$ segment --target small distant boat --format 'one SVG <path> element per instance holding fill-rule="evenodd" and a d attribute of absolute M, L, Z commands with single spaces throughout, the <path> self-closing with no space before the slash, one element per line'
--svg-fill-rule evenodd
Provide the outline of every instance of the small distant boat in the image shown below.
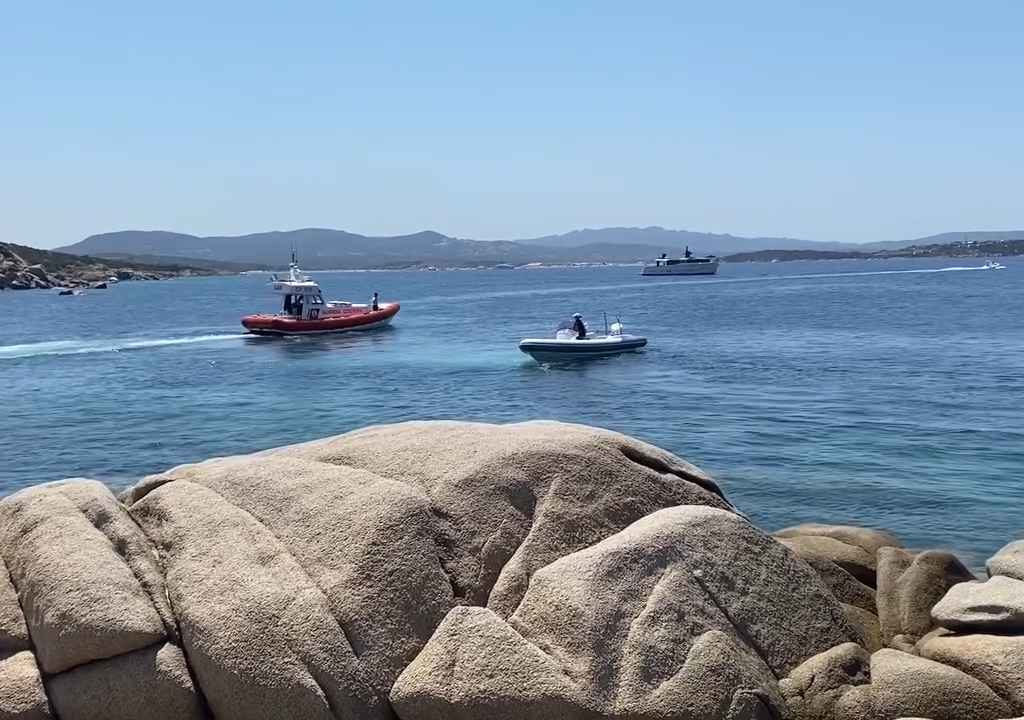
<path fill-rule="evenodd" d="M 74 296 L 83 295 L 82 291 L 78 289 L 68 288 L 58 288 L 58 296 Z"/>
<path fill-rule="evenodd" d="M 997 270 L 1006 269 L 1006 266 L 998 262 L 992 260 L 988 260 L 982 267 L 982 269 L 993 270 Z"/>
<path fill-rule="evenodd" d="M 641 275 L 646 276 L 680 276 L 703 275 L 713 275 L 717 273 L 719 262 L 718 258 L 710 255 L 702 258 L 694 257 L 687 246 L 682 258 L 670 258 L 664 253 L 651 264 L 644 265 Z"/>
<path fill-rule="evenodd" d="M 540 363 L 583 360 L 638 351 L 647 345 L 647 338 L 624 333 L 624 328 L 621 322 L 614 322 L 605 335 L 587 335 L 582 339 L 578 339 L 575 331 L 568 327 L 563 326 L 558 329 L 554 338 L 526 338 L 520 341 L 518 349 Z"/>
<path fill-rule="evenodd" d="M 399 303 L 380 303 L 375 310 L 370 304 L 357 304 L 345 301 L 324 301 L 319 284 L 301 272 L 293 254 L 288 277 L 279 280 L 275 274 L 271 283 L 273 290 L 284 297 L 282 313 L 273 314 L 256 314 L 243 317 L 240 323 L 251 333 L 265 335 L 297 335 L 337 333 L 378 328 L 389 324 L 400 309 Z"/>

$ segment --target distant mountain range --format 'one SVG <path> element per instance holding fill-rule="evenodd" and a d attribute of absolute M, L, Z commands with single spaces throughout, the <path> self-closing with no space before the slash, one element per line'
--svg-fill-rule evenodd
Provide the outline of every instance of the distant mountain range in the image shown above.
<path fill-rule="evenodd" d="M 221 270 L 285 266 L 294 246 L 302 264 L 307 269 L 363 268 L 397 268 L 429 265 L 444 266 L 490 266 L 501 264 L 580 262 L 632 262 L 651 258 L 663 252 L 678 253 L 687 245 L 697 254 L 725 255 L 773 250 L 800 250 L 873 252 L 915 245 L 932 245 L 947 241 L 994 241 L 1024 237 L 1024 231 L 951 233 L 903 242 L 859 244 L 830 243 L 779 237 L 748 237 L 667 229 L 659 227 L 631 228 L 580 229 L 566 234 L 510 241 L 484 241 L 456 238 L 429 230 L 409 235 L 374 237 L 339 230 L 315 228 L 234 236 L 202 237 L 174 232 L 129 230 L 95 235 L 57 250 L 69 253 L 160 263 L 189 264 Z"/>

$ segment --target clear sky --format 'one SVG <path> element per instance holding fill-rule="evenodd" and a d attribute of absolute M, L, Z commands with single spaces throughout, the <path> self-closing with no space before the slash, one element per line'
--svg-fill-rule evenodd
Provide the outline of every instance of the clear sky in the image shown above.
<path fill-rule="evenodd" d="M 317 226 L 386 235 L 432 229 L 461 237 L 514 238 L 611 225 L 657 225 L 695 230 L 847 241 L 906 239 L 942 231 L 1024 228 L 1024 3 L 1019 0 L 862 2 L 506 2 L 383 2 L 226 0 L 149 2 L 35 0 L 4 3 L 0 33 L 0 239 L 44 247 L 70 243 L 92 233 L 128 228 L 223 234 Z"/>

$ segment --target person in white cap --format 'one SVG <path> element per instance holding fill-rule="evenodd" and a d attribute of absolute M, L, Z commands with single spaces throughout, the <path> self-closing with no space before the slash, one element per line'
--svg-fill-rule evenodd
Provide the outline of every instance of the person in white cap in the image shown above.
<path fill-rule="evenodd" d="M 586 335 L 586 327 L 583 321 L 581 313 L 574 313 L 573 316 L 574 320 L 573 329 L 577 334 L 576 339 L 585 339 Z"/>

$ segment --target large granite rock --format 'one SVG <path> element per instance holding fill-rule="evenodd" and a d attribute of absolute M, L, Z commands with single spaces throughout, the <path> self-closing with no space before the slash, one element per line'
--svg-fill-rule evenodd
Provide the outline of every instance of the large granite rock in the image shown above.
<path fill-rule="evenodd" d="M 884 649 L 872 655 L 870 665 L 871 682 L 851 689 L 839 698 L 835 710 L 835 720 L 890 720 L 903 717 L 918 717 L 933 720 L 997 720 L 1012 715 L 1010 707 L 982 682 L 960 671 L 933 661 L 891 649 Z"/>
<path fill-rule="evenodd" d="M 483 610 L 453 609 L 425 649 L 399 678 L 390 697 L 402 720 L 512 718 L 595 718 L 656 717 L 700 720 L 743 712 L 767 718 L 786 711 L 775 681 L 808 657 L 850 640 L 853 635 L 839 604 L 807 565 L 734 513 L 715 508 L 685 505 L 653 513 L 603 542 L 560 559 L 535 573 L 521 604 L 507 621 Z"/>
<path fill-rule="evenodd" d="M 779 683 L 780 690 L 795 720 L 833 720 L 835 707 L 841 697 L 853 687 L 867 684 L 870 680 L 870 653 L 856 643 L 845 643 L 810 658 L 795 669 Z"/>
<path fill-rule="evenodd" d="M 982 634 L 958 634 L 941 631 L 928 635 L 919 642 L 918 649 L 922 656 L 955 668 L 981 681 L 1008 703 L 1016 714 L 1024 713 L 1024 634 L 1008 635 Z"/>
<path fill-rule="evenodd" d="M 980 720 L 1022 712 L 1020 636 L 932 633 L 916 644 L 921 653 L 949 664 L 876 652 L 867 683 L 866 652 L 887 640 L 908 648 L 933 627 L 931 612 L 956 627 L 990 628 L 994 594 L 963 599 L 981 588 L 1010 588 L 1012 596 L 1018 586 L 1005 550 L 989 564 L 1008 571 L 985 584 L 946 591 L 971 575 L 948 553 L 906 553 L 889 534 L 840 526 L 799 526 L 769 538 L 736 513 L 709 476 L 666 452 L 616 433 L 557 422 L 504 426 L 446 422 L 377 427 L 322 441 L 182 467 L 146 479 L 117 501 L 101 483 L 77 480 L 38 486 L 0 500 L 0 719 L 126 720 L 130 718 L 245 719 L 459 720 L 888 720 L 909 713 L 944 720 L 951 703 Z"/>
<path fill-rule="evenodd" d="M 542 421 L 505 425 L 457 422 L 414 422 L 368 428 L 337 437 L 282 449 L 279 454 L 362 469 L 417 488 L 429 496 L 438 520 L 442 559 L 458 602 L 487 606 L 505 617 L 515 611 L 534 571 L 559 558 L 608 537 L 641 517 L 664 507 L 691 504 L 733 509 L 715 482 L 698 468 L 663 450 L 621 434 L 581 425 Z"/>
<path fill-rule="evenodd" d="M 22 607 L 38 664 L 46 674 L 58 673 L 78 665 L 136 650 L 173 636 L 174 624 L 153 550 L 144 535 L 106 487 L 96 481 L 74 480 L 43 485 L 23 490 L 0 501 L 0 554 L 5 562 Z"/>
<path fill-rule="evenodd" d="M 883 547 L 878 552 L 878 585 L 876 599 L 883 641 L 888 644 L 896 635 L 904 635 L 904 642 L 912 642 L 922 637 L 935 627 L 931 614 L 932 608 L 955 584 L 975 579 L 972 573 L 952 554 L 940 551 L 928 551 L 915 554 L 893 547 Z"/>
<path fill-rule="evenodd" d="M 559 423 L 531 423 L 507 426 L 444 422 L 379 427 L 309 444 L 178 468 L 145 480 L 123 496 L 160 553 L 184 648 L 198 684 L 217 718 L 328 717 L 387 718 L 391 711 L 386 697 L 399 674 L 417 655 L 448 611 L 458 603 L 487 604 L 501 614 L 514 612 L 535 571 L 564 555 L 608 537 L 642 516 L 665 506 L 707 503 L 736 518 L 713 481 L 697 469 L 660 450 L 615 433 Z"/>
<path fill-rule="evenodd" d="M 1018 540 L 1008 544 L 996 553 L 986 564 L 989 575 L 994 576 L 1001 575 L 1024 581 L 1024 540 Z"/>
<path fill-rule="evenodd" d="M 1004 632 L 1024 632 L 1024 581 L 1005 576 L 998 575 L 984 582 L 966 582 L 954 585 L 932 609 L 932 617 L 938 625 L 949 629 L 967 632 L 989 631 Z"/>

